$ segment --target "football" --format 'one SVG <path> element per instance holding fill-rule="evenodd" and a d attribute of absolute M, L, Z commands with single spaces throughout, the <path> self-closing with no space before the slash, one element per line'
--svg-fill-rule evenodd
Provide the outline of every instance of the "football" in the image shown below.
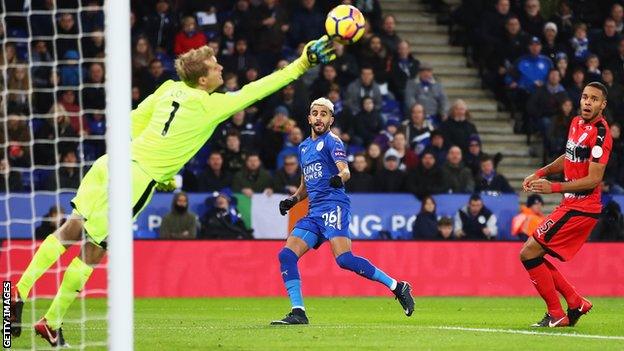
<path fill-rule="evenodd" d="M 339 5 L 330 11 L 327 16 L 325 24 L 327 34 L 334 40 L 342 44 L 352 44 L 358 41 L 364 33 L 365 29 L 365 19 L 360 10 L 353 6 L 349 5 Z"/>

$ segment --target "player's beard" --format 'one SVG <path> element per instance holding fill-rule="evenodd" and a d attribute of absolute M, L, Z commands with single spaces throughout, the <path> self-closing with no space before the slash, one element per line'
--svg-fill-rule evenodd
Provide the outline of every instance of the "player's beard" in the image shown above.
<path fill-rule="evenodd" d="M 329 130 L 329 125 L 327 125 L 321 122 L 318 123 L 321 124 L 317 126 L 317 124 L 312 124 L 312 130 L 313 134 L 317 136 L 321 135 L 325 133 Z"/>

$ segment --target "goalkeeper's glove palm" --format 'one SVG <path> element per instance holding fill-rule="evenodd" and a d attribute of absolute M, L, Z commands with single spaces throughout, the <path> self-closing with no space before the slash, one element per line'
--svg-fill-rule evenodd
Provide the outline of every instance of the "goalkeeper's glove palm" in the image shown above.
<path fill-rule="evenodd" d="M 332 42 L 328 36 L 325 35 L 318 39 L 308 42 L 304 48 L 302 56 L 309 66 L 313 66 L 320 63 L 322 64 L 326 64 L 334 60 L 336 57 Z"/>

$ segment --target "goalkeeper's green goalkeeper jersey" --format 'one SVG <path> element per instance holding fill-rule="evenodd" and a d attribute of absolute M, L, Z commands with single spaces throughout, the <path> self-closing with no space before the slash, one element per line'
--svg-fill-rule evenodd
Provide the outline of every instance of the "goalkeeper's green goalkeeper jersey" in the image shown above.
<path fill-rule="evenodd" d="M 136 161 L 143 170 L 157 182 L 169 181 L 196 153 L 206 142 L 219 124 L 234 114 L 276 91 L 296 79 L 307 70 L 307 65 L 302 59 L 298 59 L 279 71 L 246 85 L 240 91 L 229 93 L 207 92 L 203 90 L 190 87 L 183 82 L 169 80 L 164 83 L 152 94 L 145 99 L 131 114 L 132 159 Z"/>

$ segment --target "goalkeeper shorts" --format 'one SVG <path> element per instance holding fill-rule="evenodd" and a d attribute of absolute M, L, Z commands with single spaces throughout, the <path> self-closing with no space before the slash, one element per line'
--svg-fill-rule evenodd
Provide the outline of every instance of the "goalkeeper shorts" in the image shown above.
<path fill-rule="evenodd" d="M 82 180 L 75 197 L 71 200 L 71 204 L 74 210 L 73 213 L 83 217 L 85 221 L 84 226 L 88 240 L 106 249 L 106 244 L 105 240 L 108 233 L 108 155 L 104 155 L 97 159 L 91 168 L 86 174 Z M 136 161 L 131 161 L 132 187 L 132 204 L 133 218 L 135 219 L 150 201 L 155 189 L 156 182 L 140 167 Z"/>

